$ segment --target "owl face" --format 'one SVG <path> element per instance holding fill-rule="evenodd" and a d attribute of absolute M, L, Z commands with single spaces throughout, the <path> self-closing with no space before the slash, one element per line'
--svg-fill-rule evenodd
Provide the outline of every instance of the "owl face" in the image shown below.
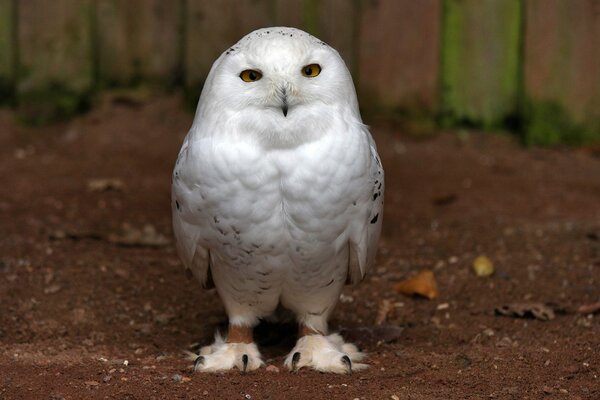
<path fill-rule="evenodd" d="M 272 135 L 282 131 L 290 132 L 302 129 L 323 129 L 330 119 L 331 113 L 347 111 L 358 115 L 356 95 L 350 74 L 339 54 L 327 44 L 300 30 L 292 28 L 265 28 L 249 34 L 232 47 L 223 53 L 213 66 L 204 89 L 201 102 L 209 102 L 250 129 Z"/>

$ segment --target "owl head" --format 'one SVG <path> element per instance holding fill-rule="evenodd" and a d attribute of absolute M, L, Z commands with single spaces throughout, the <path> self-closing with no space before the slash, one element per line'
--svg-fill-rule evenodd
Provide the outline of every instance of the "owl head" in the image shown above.
<path fill-rule="evenodd" d="M 291 144 L 309 140 L 317 136 L 335 122 L 337 116 L 349 121 L 355 119 L 360 123 L 356 94 L 350 73 L 338 52 L 322 41 L 299 29 L 283 27 L 262 28 L 245 36 L 236 44 L 225 51 L 214 63 L 203 88 L 196 117 L 197 122 L 217 114 L 241 135 L 253 135 L 268 139 L 271 143 Z"/>

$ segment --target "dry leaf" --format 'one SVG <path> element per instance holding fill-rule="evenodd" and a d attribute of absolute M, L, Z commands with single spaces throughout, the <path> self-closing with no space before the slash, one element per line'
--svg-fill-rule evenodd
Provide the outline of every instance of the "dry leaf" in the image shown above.
<path fill-rule="evenodd" d="M 474 271 L 477 276 L 482 277 L 486 277 L 491 275 L 495 272 L 494 266 L 491 260 L 487 257 L 482 255 L 482 256 L 477 257 L 474 261 L 472 266 Z"/>
<path fill-rule="evenodd" d="M 495 309 L 495 312 L 500 315 L 521 318 L 534 318 L 540 320 L 551 320 L 555 318 L 555 314 L 553 309 L 542 303 L 513 303 L 511 304 L 502 306 Z"/>
<path fill-rule="evenodd" d="M 111 191 L 122 191 L 126 185 L 120 179 L 106 178 L 97 178 L 95 179 L 90 179 L 87 184 L 89 190 L 93 192 Z"/>
<path fill-rule="evenodd" d="M 394 289 L 399 293 L 406 295 L 419 295 L 430 299 L 434 299 L 438 297 L 439 293 L 436 281 L 433 272 L 429 270 L 426 270 L 421 272 L 412 278 L 399 282 L 394 285 Z"/>
<path fill-rule="evenodd" d="M 376 325 L 381 325 L 386 321 L 388 316 L 393 309 L 394 307 L 392 302 L 388 299 L 383 299 L 379 304 L 379 305 L 375 322 Z"/>
<path fill-rule="evenodd" d="M 583 305 L 578 308 L 577 312 L 581 314 L 593 314 L 599 312 L 600 312 L 600 302 L 596 302 L 598 303 L 587 304 Z"/>

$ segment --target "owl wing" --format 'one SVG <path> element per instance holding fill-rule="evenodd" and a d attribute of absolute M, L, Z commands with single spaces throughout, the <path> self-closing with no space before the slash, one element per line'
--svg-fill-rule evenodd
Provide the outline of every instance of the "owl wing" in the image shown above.
<path fill-rule="evenodd" d="M 367 272 L 372 266 L 374 262 L 377 248 L 377 244 L 380 237 L 383 215 L 384 171 L 374 142 L 367 131 L 369 138 L 370 162 L 368 173 L 368 180 L 370 184 L 371 196 L 363 206 L 367 210 L 361 215 L 368 215 L 367 219 L 363 221 L 359 221 L 358 228 L 351 233 L 349 240 L 349 250 L 348 283 L 354 284 L 363 280 Z"/>
<path fill-rule="evenodd" d="M 176 240 L 176 246 L 180 257 L 184 264 L 185 268 L 191 272 L 200 282 L 204 288 L 210 288 L 214 286 L 211 276 L 210 269 L 210 251 L 199 244 L 205 228 L 202 223 L 195 221 L 194 215 L 191 211 L 192 206 L 199 201 L 200 194 L 193 191 L 193 185 L 189 185 L 184 182 L 182 175 L 182 168 L 185 168 L 185 160 L 187 156 L 188 148 L 188 139 L 187 137 L 180 151 L 174 170 L 173 175 L 171 198 L 173 221 L 173 229 Z"/>

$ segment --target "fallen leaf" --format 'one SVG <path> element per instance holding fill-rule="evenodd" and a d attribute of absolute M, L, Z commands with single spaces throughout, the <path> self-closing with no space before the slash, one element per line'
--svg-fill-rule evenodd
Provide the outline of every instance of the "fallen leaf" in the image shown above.
<path fill-rule="evenodd" d="M 87 184 L 88 190 L 93 192 L 114 191 L 122 191 L 125 187 L 124 182 L 119 179 L 111 178 L 96 178 L 88 180 Z"/>
<path fill-rule="evenodd" d="M 476 275 L 480 277 L 485 277 L 490 276 L 495 272 L 494 266 L 491 260 L 487 257 L 482 255 L 476 258 L 473 263 L 472 267 Z"/>
<path fill-rule="evenodd" d="M 586 304 L 583 305 L 578 308 L 577 312 L 581 314 L 593 314 L 599 312 L 600 312 L 600 302 L 596 302 L 598 303 Z"/>
<path fill-rule="evenodd" d="M 394 285 L 394 289 L 399 293 L 410 296 L 413 295 L 419 295 L 427 298 L 431 300 L 437 298 L 439 295 L 437 284 L 433 272 L 429 270 L 426 270 L 419 273 L 415 276 L 409 279 L 399 282 Z"/>
<path fill-rule="evenodd" d="M 388 316 L 390 313 L 394 308 L 394 306 L 392 302 L 388 299 L 383 299 L 379 304 L 379 305 L 375 321 L 376 326 L 377 325 L 381 325 L 386 321 Z"/>
<path fill-rule="evenodd" d="M 554 310 L 548 306 L 542 303 L 513 303 L 511 304 L 502 306 L 495 309 L 496 314 L 505 316 L 521 318 L 534 318 L 540 320 L 551 320 L 555 318 Z"/>
<path fill-rule="evenodd" d="M 123 234 L 110 234 L 108 237 L 108 241 L 118 245 L 130 247 L 160 247 L 168 245 L 171 242 L 165 236 L 156 231 L 156 229 L 151 225 L 145 225 L 143 229 L 141 230 L 134 228 L 128 224 L 123 224 Z"/>

